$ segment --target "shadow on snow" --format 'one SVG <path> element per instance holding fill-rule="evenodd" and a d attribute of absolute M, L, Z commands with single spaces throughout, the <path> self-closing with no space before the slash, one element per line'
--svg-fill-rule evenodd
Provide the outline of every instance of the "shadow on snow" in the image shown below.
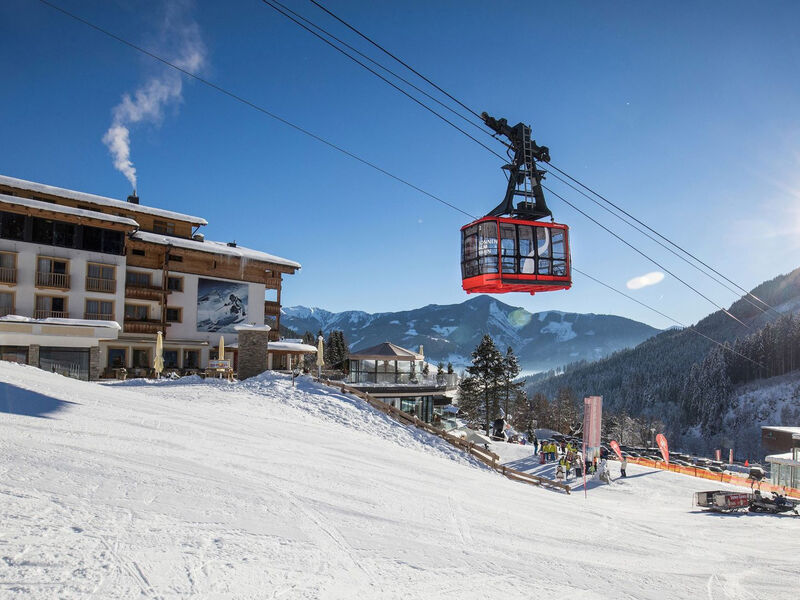
<path fill-rule="evenodd" d="M 19 387 L 9 383 L 0 383 L 0 413 L 5 413 L 31 417 L 50 418 L 49 415 L 56 413 L 64 409 L 69 405 L 77 403 L 61 400 Z"/>

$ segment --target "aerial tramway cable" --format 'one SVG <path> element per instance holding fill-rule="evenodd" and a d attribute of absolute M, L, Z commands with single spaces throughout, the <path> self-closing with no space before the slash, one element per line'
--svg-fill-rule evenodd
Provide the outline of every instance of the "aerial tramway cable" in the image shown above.
<path fill-rule="evenodd" d="M 438 202 L 474 219 L 477 217 L 427 191 L 320 136 L 279 116 L 231 91 L 172 63 L 168 60 L 125 39 L 47 0 L 38 0 L 43 4 L 117 41 L 169 67 L 186 75 L 210 88 L 298 131 L 380 172 Z M 574 270 L 609 289 L 682 326 L 680 322 L 643 302 L 638 300 L 584 272 L 574 269 Z M 687 327 L 728 351 L 763 367 L 760 363 L 736 352 L 725 344 L 697 331 L 691 327 Z"/>
<path fill-rule="evenodd" d="M 634 216 L 630 213 L 573 177 L 552 163 L 548 163 L 553 169 L 593 194 L 669 244 L 687 256 L 729 283 L 745 295 L 744 299 L 750 304 L 763 312 L 770 310 L 780 315 L 773 307 L 749 291 L 703 261 L 695 255 Z M 328 9 L 316 0 L 308 0 L 313 4 L 422 79 L 463 108 L 480 119 L 480 115 L 437 84 L 355 27 Z M 739 294 L 710 274 L 669 248 L 626 220 L 612 211 L 606 209 L 635 229 L 674 254 L 717 283 L 734 293 Z M 404 81 L 398 74 L 382 66 L 396 77 Z M 750 301 L 749 296 L 761 304 L 764 308 Z M 570 185 L 559 177 L 554 175 L 558 179 L 564 183 Z M 493 154 L 498 155 L 494 151 L 490 150 Z M 434 99 L 437 103 L 441 104 L 438 100 Z M 590 199 L 588 195 L 582 194 Z"/>
<path fill-rule="evenodd" d="M 504 160 L 503 156 L 442 115 L 379 73 L 338 46 L 313 30 L 289 14 L 283 11 L 269 0 L 261 0 L 263 4 L 266 4 L 288 19 L 292 21 L 328 45 L 352 60 L 377 77 L 446 123 L 460 132 L 485 149 L 499 158 Z"/>

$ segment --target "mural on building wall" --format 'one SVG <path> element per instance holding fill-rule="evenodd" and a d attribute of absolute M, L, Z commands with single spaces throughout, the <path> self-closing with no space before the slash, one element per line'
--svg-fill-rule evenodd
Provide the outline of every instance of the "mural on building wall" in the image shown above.
<path fill-rule="evenodd" d="M 233 333 L 235 325 L 246 322 L 248 301 L 248 283 L 222 281 L 200 278 L 198 282 L 197 321 L 197 331 L 212 332 Z"/>

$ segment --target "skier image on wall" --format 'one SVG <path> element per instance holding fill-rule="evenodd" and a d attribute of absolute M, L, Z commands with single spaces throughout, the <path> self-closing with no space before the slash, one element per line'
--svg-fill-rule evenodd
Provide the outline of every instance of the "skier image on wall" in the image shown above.
<path fill-rule="evenodd" d="M 247 284 L 220 281 L 205 279 L 200 279 L 198 283 L 198 302 L 197 325 L 198 331 L 219 332 L 233 332 L 236 324 L 245 322 L 247 316 L 248 288 Z"/>

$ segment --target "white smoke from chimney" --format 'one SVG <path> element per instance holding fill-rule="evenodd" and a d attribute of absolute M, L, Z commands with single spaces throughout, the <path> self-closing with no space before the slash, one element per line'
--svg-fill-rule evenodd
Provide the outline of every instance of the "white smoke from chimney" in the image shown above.
<path fill-rule="evenodd" d="M 171 104 L 179 104 L 182 100 L 182 90 L 183 82 L 181 73 L 168 67 L 164 67 L 164 71 L 157 76 L 152 77 L 132 94 L 124 93 L 121 102 L 112 110 L 112 123 L 102 139 L 112 155 L 114 165 L 130 182 L 135 191 L 137 184 L 136 170 L 131 159 L 130 136 L 130 127 L 138 123 L 151 123 L 157 125 L 162 121 L 164 108 Z M 201 38 L 198 25 L 187 17 L 187 4 L 178 2 L 167 4 L 167 13 L 161 28 L 158 45 L 172 47 L 170 62 L 191 73 L 196 73 L 204 66 L 206 50 Z"/>

